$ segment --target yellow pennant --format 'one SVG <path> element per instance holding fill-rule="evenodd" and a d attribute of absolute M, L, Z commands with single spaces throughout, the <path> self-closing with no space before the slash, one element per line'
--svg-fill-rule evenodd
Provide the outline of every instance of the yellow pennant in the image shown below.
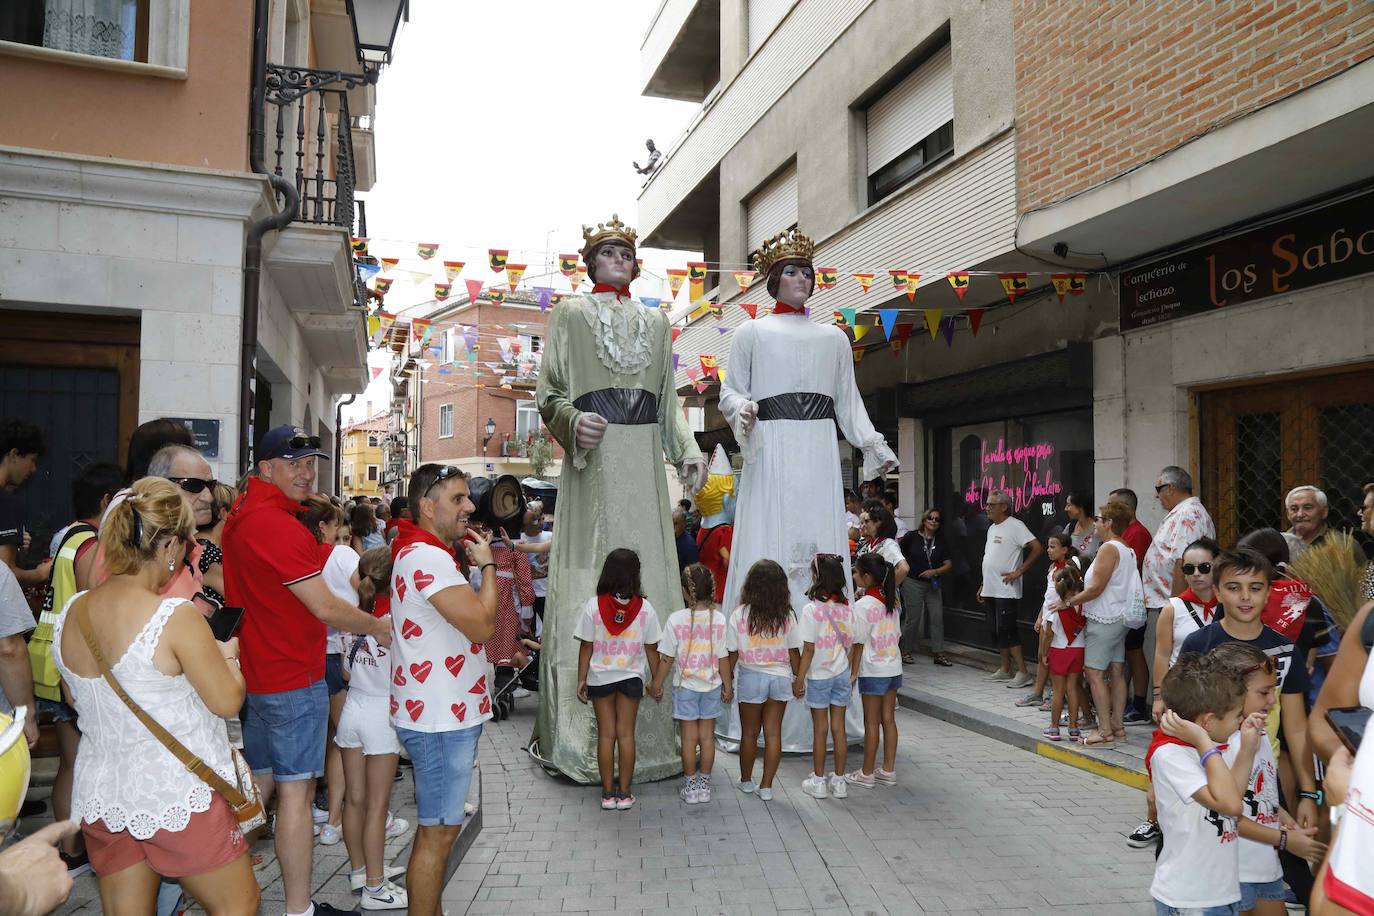
<path fill-rule="evenodd" d="M 578 254 L 559 254 L 558 259 L 560 272 L 566 277 L 571 277 L 577 267 L 578 261 Z"/>
<path fill-rule="evenodd" d="M 862 325 L 856 324 L 852 327 L 855 342 L 860 341 L 867 333 L 871 329 L 872 325 Z"/>
<path fill-rule="evenodd" d="M 688 275 L 687 269 L 668 269 L 666 272 L 668 277 L 671 298 L 676 297 Z"/>
<path fill-rule="evenodd" d="M 1027 293 L 1029 286 L 1026 273 L 999 273 L 999 278 L 1010 301 L 1014 303 L 1019 295 Z"/>
<path fill-rule="evenodd" d="M 447 279 L 451 282 L 457 279 L 465 266 L 465 262 L 461 261 L 452 261 L 446 260 L 443 263 Z"/>
<path fill-rule="evenodd" d="M 351 237 L 351 247 L 354 253 L 358 255 L 366 255 L 368 251 L 368 247 L 369 239 L 365 237 Z"/>
<path fill-rule="evenodd" d="M 869 290 L 873 282 L 875 274 L 870 273 L 855 273 L 851 276 L 860 283 L 862 290 L 865 294 Z"/>
<path fill-rule="evenodd" d="M 509 252 L 509 250 L 489 249 L 489 263 L 493 272 L 500 273 L 506 268 Z"/>
<path fill-rule="evenodd" d="M 507 264 L 506 273 L 509 286 L 511 292 L 516 291 L 520 280 L 525 272 L 527 265 L 523 264 Z"/>
<path fill-rule="evenodd" d="M 970 274 L 966 271 L 956 271 L 947 273 L 947 279 L 955 293 L 961 301 L 968 290 L 970 283 Z"/>
<path fill-rule="evenodd" d="M 739 271 L 734 273 L 734 278 L 741 292 L 746 291 L 749 289 L 756 276 L 756 271 Z"/>
<path fill-rule="evenodd" d="M 818 289 L 827 290 L 832 288 L 837 284 L 838 269 L 834 267 L 818 267 L 816 270 L 816 278 Z"/>
<path fill-rule="evenodd" d="M 488 288 L 484 294 L 489 300 L 495 304 L 502 304 L 506 301 L 507 295 L 506 291 L 493 288 Z"/>
<path fill-rule="evenodd" d="M 906 294 L 909 301 L 913 301 L 922 275 L 919 273 L 908 271 L 906 279 Z"/>
<path fill-rule="evenodd" d="M 399 258 L 388 258 L 384 257 L 379 259 L 384 268 L 389 270 L 396 267 L 399 262 Z"/>
<path fill-rule="evenodd" d="M 943 313 L 943 309 L 925 309 L 924 313 L 926 328 L 933 340 L 936 336 Z"/>
<path fill-rule="evenodd" d="M 447 299 L 451 293 L 452 287 L 451 283 L 442 283 L 436 282 L 434 285 L 434 296 L 437 301 L 443 301 Z"/>
<path fill-rule="evenodd" d="M 585 281 L 587 276 L 587 271 L 585 266 L 580 265 L 575 268 L 574 275 L 570 278 L 570 282 L 573 292 L 576 292 L 581 283 Z"/>
<path fill-rule="evenodd" d="M 688 262 L 689 297 L 691 301 L 699 301 L 704 295 L 704 284 L 707 272 L 707 265 L 703 262 Z"/>
<path fill-rule="evenodd" d="M 1072 275 L 1065 273 L 1056 273 L 1051 275 L 1051 280 L 1060 304 L 1064 302 L 1065 297 L 1069 290 L 1070 280 Z"/>

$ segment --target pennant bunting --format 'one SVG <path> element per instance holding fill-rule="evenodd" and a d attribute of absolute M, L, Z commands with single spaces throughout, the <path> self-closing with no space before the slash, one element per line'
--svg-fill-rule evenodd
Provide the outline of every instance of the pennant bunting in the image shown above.
<path fill-rule="evenodd" d="M 378 295 L 385 296 L 390 289 L 394 281 L 392 278 L 378 277 L 374 282 L 374 290 Z"/>
<path fill-rule="evenodd" d="M 863 292 L 867 293 L 871 286 L 875 275 L 871 273 L 855 273 L 851 276 L 858 281 L 861 286 Z"/>
<path fill-rule="evenodd" d="M 403 270 L 399 272 L 406 274 L 414 284 L 422 284 L 430 281 L 431 276 L 428 272 L 422 271 L 415 271 Z"/>
<path fill-rule="evenodd" d="M 434 296 L 437 301 L 443 301 L 447 299 L 451 293 L 453 284 L 434 282 Z"/>
<path fill-rule="evenodd" d="M 842 322 L 847 325 L 853 327 L 855 324 L 857 308 L 840 308 L 837 313 L 841 316 Z"/>
<path fill-rule="evenodd" d="M 905 344 L 904 341 L 900 339 L 891 339 L 891 350 L 894 356 L 899 356 Z"/>
<path fill-rule="evenodd" d="M 687 276 L 688 271 L 684 269 L 667 269 L 667 273 L 670 291 L 670 298 L 676 298 Z"/>
<path fill-rule="evenodd" d="M 827 290 L 832 288 L 837 284 L 838 268 L 832 267 L 817 267 L 815 276 L 817 287 L 822 290 Z"/>
<path fill-rule="evenodd" d="M 1070 281 L 1068 289 L 1070 295 L 1076 296 L 1081 295 L 1085 292 L 1086 274 L 1080 273 L 1070 274 Z"/>
<path fill-rule="evenodd" d="M 702 370 L 705 375 L 709 376 L 714 374 L 718 368 L 718 361 L 715 356 L 706 354 L 699 354 L 699 359 Z"/>
<path fill-rule="evenodd" d="M 465 265 L 464 261 L 451 261 L 447 260 L 443 262 L 446 278 L 451 282 L 456 280 L 461 273 Z"/>
<path fill-rule="evenodd" d="M 689 297 L 690 301 L 696 302 L 704 296 L 704 284 L 707 272 L 707 264 L 703 262 L 688 262 Z"/>
<path fill-rule="evenodd" d="M 556 306 L 563 301 L 567 294 L 556 291 L 552 293 L 550 300 L 550 306 Z"/>
<path fill-rule="evenodd" d="M 376 344 L 379 342 L 380 319 L 374 315 L 369 315 L 366 320 L 367 326 L 368 338 L 371 343 Z M 380 369 L 372 368 L 373 373 L 372 378 L 375 379 Z"/>
<path fill-rule="evenodd" d="M 483 281 L 476 279 L 469 279 L 465 281 L 467 287 L 469 303 L 475 303 L 481 295 L 483 287 Z"/>
<path fill-rule="evenodd" d="M 364 283 L 376 276 L 381 270 L 380 266 L 376 265 L 361 263 L 356 263 L 357 271 L 359 276 Z"/>
<path fill-rule="evenodd" d="M 1017 297 L 1028 291 L 1029 286 L 1026 272 L 1018 273 L 999 273 L 999 279 L 1010 302 L 1014 303 Z"/>
<path fill-rule="evenodd" d="M 969 309 L 966 313 L 973 336 L 977 337 L 983 316 L 984 308 Z"/>
<path fill-rule="evenodd" d="M 545 311 L 549 308 L 550 303 L 553 293 L 553 289 L 549 287 L 535 287 L 538 297 L 539 306 L 541 313 Z"/>
<path fill-rule="evenodd" d="M 379 259 L 380 263 L 387 269 L 395 268 L 399 263 L 399 258 L 389 258 L 383 257 Z"/>
<path fill-rule="evenodd" d="M 924 314 L 926 329 L 933 340 L 936 336 L 943 313 L 943 309 L 925 309 Z"/>
<path fill-rule="evenodd" d="M 757 315 L 758 305 L 751 303 L 741 303 L 741 307 L 748 315 L 750 319 L 756 319 Z"/>
<path fill-rule="evenodd" d="M 439 243 L 428 243 L 422 242 L 417 244 L 417 253 L 420 258 L 426 260 L 432 259 L 439 249 Z"/>
<path fill-rule="evenodd" d="M 508 259 L 509 251 L 497 249 L 488 249 L 489 263 L 493 272 L 500 273 L 505 270 Z"/>
<path fill-rule="evenodd" d="M 922 275 L 919 273 L 908 271 L 906 281 L 906 295 L 909 301 L 913 301 Z"/>
<path fill-rule="evenodd" d="M 672 363 L 674 371 L 678 371 L 680 367 L 680 355 L 676 353 L 672 353 Z"/>
<path fill-rule="evenodd" d="M 872 327 L 871 325 L 856 325 L 858 324 L 852 326 L 854 340 L 856 343 L 864 337 Z"/>
<path fill-rule="evenodd" d="M 914 329 L 914 323 L 904 322 L 898 324 L 895 329 L 898 341 L 903 344 L 908 341 Z"/>
<path fill-rule="evenodd" d="M 961 302 L 969 287 L 970 281 L 970 274 L 966 271 L 956 271 L 947 273 L 947 280 Z"/>
<path fill-rule="evenodd" d="M 717 328 L 718 335 L 724 335 L 728 333 L 730 329 L 722 326 Z"/>
<path fill-rule="evenodd" d="M 719 369 L 717 373 L 717 379 L 720 384 L 724 385 L 726 378 L 727 374 L 727 370 L 723 369 Z"/>
<path fill-rule="evenodd" d="M 478 333 L 475 326 L 469 325 L 464 325 L 463 336 L 465 348 L 470 351 L 475 351 L 478 347 Z"/>
<path fill-rule="evenodd" d="M 412 339 L 422 347 L 426 345 L 431 331 L 432 320 L 417 318 L 411 320 L 411 325 Z"/>
<path fill-rule="evenodd" d="M 864 355 L 864 348 L 857 346 L 852 348 L 854 362 L 856 366 L 861 363 Z"/>
<path fill-rule="evenodd" d="M 671 330 L 671 340 L 675 344 L 682 332 L 682 329 L 678 327 L 673 327 Z"/>
<path fill-rule="evenodd" d="M 723 318 L 723 306 L 715 303 L 708 303 L 707 306 L 714 320 L 719 321 Z"/>
<path fill-rule="evenodd" d="M 940 327 L 948 348 L 952 346 L 955 331 L 954 324 L 954 316 L 951 315 L 943 319 L 940 323 Z"/>
<path fill-rule="evenodd" d="M 653 309 L 658 309 L 663 301 L 659 298 L 655 297 L 640 297 L 640 301 L 645 307 Z"/>
<path fill-rule="evenodd" d="M 701 381 L 696 382 L 694 387 L 698 394 L 704 393 L 709 387 L 708 383 Z"/>
<path fill-rule="evenodd" d="M 570 279 L 572 290 L 575 293 L 581 284 L 587 277 L 587 270 L 585 266 L 580 265 L 575 268 L 573 276 Z"/>
<path fill-rule="evenodd" d="M 369 239 L 365 237 L 351 237 L 351 246 L 352 250 L 356 256 L 365 256 L 368 251 L 368 247 Z"/>
<path fill-rule="evenodd" d="M 526 269 L 527 265 L 523 264 L 507 264 L 506 269 L 507 280 L 511 292 L 515 292 L 522 277 Z"/>
<path fill-rule="evenodd" d="M 690 380 L 694 382 L 700 379 L 702 375 L 702 371 L 698 368 L 690 365 L 685 371 Z"/>
<path fill-rule="evenodd" d="M 898 314 L 898 309 L 880 309 L 879 314 L 881 323 L 884 329 L 886 339 L 890 340 L 893 332 Z"/>
<path fill-rule="evenodd" d="M 905 292 L 907 285 L 907 279 L 908 271 L 903 269 L 888 270 L 894 291 Z"/>
<path fill-rule="evenodd" d="M 558 266 L 561 273 L 566 277 L 571 277 L 577 267 L 579 256 L 575 254 L 558 254 Z"/>
<path fill-rule="evenodd" d="M 749 289 L 756 276 L 756 271 L 738 271 L 733 274 L 735 280 L 740 291 L 743 292 Z"/>
<path fill-rule="evenodd" d="M 494 304 L 503 304 L 507 298 L 507 291 L 493 288 L 489 288 L 484 295 Z"/>

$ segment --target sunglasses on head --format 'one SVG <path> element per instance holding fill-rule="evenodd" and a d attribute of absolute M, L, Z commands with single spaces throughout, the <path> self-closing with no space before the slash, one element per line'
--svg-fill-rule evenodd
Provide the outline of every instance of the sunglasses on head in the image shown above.
<path fill-rule="evenodd" d="M 215 486 L 217 482 L 213 479 L 204 479 L 189 477 L 175 477 L 168 480 L 175 483 L 184 491 L 191 494 L 198 494 Z"/>
<path fill-rule="evenodd" d="M 322 440 L 320 436 L 294 436 L 278 446 L 278 451 L 295 451 L 308 448 L 313 449 L 320 449 Z"/>
<path fill-rule="evenodd" d="M 1192 575 L 1198 573 L 1206 575 L 1211 573 L 1213 567 L 1213 563 L 1202 563 L 1198 564 L 1182 564 L 1182 570 L 1185 575 Z"/>
<path fill-rule="evenodd" d="M 442 468 L 440 470 L 426 488 L 424 492 L 424 496 L 428 496 L 436 486 L 446 480 L 461 474 L 461 469 L 456 466 L 449 465 Z"/>

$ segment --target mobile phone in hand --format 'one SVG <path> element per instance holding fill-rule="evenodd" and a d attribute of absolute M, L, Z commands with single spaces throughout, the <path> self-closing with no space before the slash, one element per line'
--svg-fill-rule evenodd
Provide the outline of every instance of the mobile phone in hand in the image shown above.
<path fill-rule="evenodd" d="M 209 624 L 215 639 L 221 642 L 226 642 L 236 634 L 244 614 L 244 608 L 238 607 L 222 607 L 209 617 Z"/>
<path fill-rule="evenodd" d="M 1361 706 L 1328 709 L 1325 714 L 1325 718 L 1347 749 L 1353 754 L 1357 753 L 1371 714 L 1371 710 Z"/>

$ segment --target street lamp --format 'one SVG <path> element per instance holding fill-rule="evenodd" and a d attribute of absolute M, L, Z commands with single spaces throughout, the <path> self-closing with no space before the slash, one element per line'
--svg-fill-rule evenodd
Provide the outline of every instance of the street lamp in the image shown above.
<path fill-rule="evenodd" d="M 408 0 L 347 0 L 347 7 L 353 26 L 355 44 L 364 67 L 390 63 L 392 49 L 400 23 L 403 19 L 408 21 Z"/>
<path fill-rule="evenodd" d="M 496 424 L 493 418 L 489 418 L 485 425 L 485 437 L 483 441 L 483 456 L 485 461 L 487 455 L 487 451 L 489 443 L 494 436 L 496 431 Z"/>

